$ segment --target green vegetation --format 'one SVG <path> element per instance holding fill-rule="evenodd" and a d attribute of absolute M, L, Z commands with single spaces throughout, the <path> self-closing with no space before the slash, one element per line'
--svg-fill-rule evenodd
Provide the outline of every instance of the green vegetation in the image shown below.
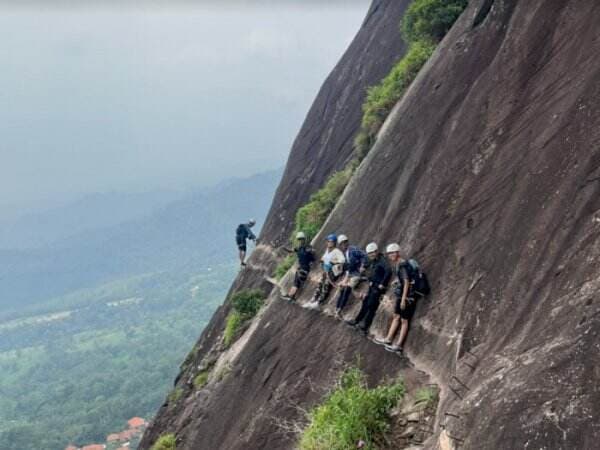
<path fill-rule="evenodd" d="M 295 254 L 290 254 L 280 262 L 277 266 L 275 270 L 274 276 L 277 280 L 281 280 L 283 277 L 294 264 L 296 260 Z"/>
<path fill-rule="evenodd" d="M 294 235 L 299 231 L 305 232 L 310 240 L 318 233 L 360 163 L 366 156 L 375 142 L 377 134 L 393 107 L 401 98 L 442 39 L 467 5 L 469 0 L 414 0 L 404 16 L 401 26 L 403 36 L 409 47 L 405 56 L 395 65 L 387 76 L 377 85 L 369 88 L 363 108 L 361 128 L 354 141 L 355 156 L 342 171 L 336 172 L 329 178 L 324 187 L 311 196 L 309 202 L 298 210 L 295 219 Z M 275 276 L 280 279 L 293 263 L 286 259 L 276 269 Z"/>
<path fill-rule="evenodd" d="M 325 186 L 311 196 L 309 202 L 298 210 L 295 217 L 295 227 L 292 238 L 300 231 L 306 234 L 309 241 L 318 233 L 331 211 L 332 211 L 354 172 L 355 166 L 351 164 L 343 170 L 333 174 L 326 183 Z"/>
<path fill-rule="evenodd" d="M 404 395 L 405 390 L 402 382 L 396 382 L 390 385 L 377 387 L 371 390 L 367 387 L 364 374 L 358 368 L 352 368 L 345 372 L 334 391 L 330 393 L 323 403 L 312 410 L 309 414 L 309 424 L 300 437 L 299 450 L 345 450 L 357 447 L 357 442 L 361 440 L 365 442 L 365 449 L 376 449 L 377 445 L 385 440 L 385 433 L 389 430 L 390 422 L 389 414 L 391 410 Z"/>
<path fill-rule="evenodd" d="M 160 436 L 160 437 L 151 448 L 151 450 L 176 450 L 176 439 L 174 434 L 170 433 Z"/>
<path fill-rule="evenodd" d="M 361 131 L 357 140 L 357 145 L 361 144 L 357 149 L 357 156 L 362 159 L 374 141 L 376 135 L 393 107 L 410 85 L 435 49 L 435 44 L 427 40 L 421 40 L 411 44 L 407 53 L 393 68 L 380 84 L 369 89 L 366 101 L 363 107 L 363 115 Z"/>
<path fill-rule="evenodd" d="M 35 311 L 36 322 L 28 316 L 9 321 L 0 321 L 0 442 L 1 450 L 63 449 L 70 441 L 80 446 L 96 442 L 103 442 L 108 434 L 122 429 L 127 420 L 136 415 L 150 419 L 167 396 L 180 364 L 226 294 L 226 289 L 237 272 L 237 264 L 232 263 L 201 275 L 154 274 L 110 283 L 63 297 L 42 306 L 50 314 L 46 317 Z M 70 314 L 58 314 L 68 310 Z"/>
<path fill-rule="evenodd" d="M 401 28 L 404 39 L 409 47 L 405 56 L 395 65 L 387 76 L 377 85 L 370 88 L 363 106 L 363 116 L 361 129 L 355 139 L 355 153 L 358 160 L 363 160 L 375 142 L 376 136 L 393 107 L 402 97 L 423 66 L 434 51 L 436 46 L 450 29 L 467 5 L 469 0 L 414 0 L 403 18 Z"/>
<path fill-rule="evenodd" d="M 454 23 L 468 4 L 468 0 L 416 0 L 412 2 L 405 15 L 401 27 L 403 36 L 407 42 L 412 43 L 417 41 L 428 40 L 435 42 L 440 42 L 450 29 Z"/>
<path fill-rule="evenodd" d="M 233 295 L 231 301 L 232 305 L 232 309 L 227 318 L 224 334 L 224 343 L 227 348 L 237 339 L 239 332 L 247 322 L 253 318 L 258 313 L 264 302 L 264 294 L 259 290 L 242 290 Z"/>
<path fill-rule="evenodd" d="M 180 399 L 183 394 L 183 389 L 179 388 L 175 388 L 169 393 L 168 398 L 169 403 L 176 403 Z"/>
<path fill-rule="evenodd" d="M 200 389 L 205 386 L 208 381 L 209 375 L 209 371 L 206 370 L 202 371 L 194 378 L 193 383 L 193 384 L 196 389 Z"/>
<path fill-rule="evenodd" d="M 430 387 L 421 388 L 416 391 L 415 395 L 414 406 L 426 408 L 433 406 L 437 403 L 438 399 L 438 390 Z"/>

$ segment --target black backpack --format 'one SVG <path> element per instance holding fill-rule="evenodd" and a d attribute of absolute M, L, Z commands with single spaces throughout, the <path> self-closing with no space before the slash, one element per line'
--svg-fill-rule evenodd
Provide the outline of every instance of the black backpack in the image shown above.
<path fill-rule="evenodd" d="M 426 274 L 422 271 L 420 266 L 417 260 L 413 258 L 406 261 L 403 265 L 406 269 L 410 282 L 412 286 L 413 292 L 423 297 L 429 295 L 431 291 L 430 285 Z M 396 295 L 401 296 L 402 294 L 402 287 L 400 284 L 396 289 Z"/>
<path fill-rule="evenodd" d="M 237 227 L 236 232 L 236 238 L 242 239 L 246 239 L 247 237 L 247 230 L 245 225 L 243 224 L 241 224 Z"/>

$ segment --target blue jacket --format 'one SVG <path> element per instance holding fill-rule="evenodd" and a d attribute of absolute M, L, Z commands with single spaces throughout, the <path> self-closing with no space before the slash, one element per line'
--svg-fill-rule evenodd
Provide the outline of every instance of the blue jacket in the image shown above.
<path fill-rule="evenodd" d="M 346 252 L 345 251 L 346 261 L 345 270 L 352 274 L 358 273 L 361 266 L 366 266 L 368 262 L 367 255 L 363 251 L 358 248 L 354 246 L 350 246 Z"/>

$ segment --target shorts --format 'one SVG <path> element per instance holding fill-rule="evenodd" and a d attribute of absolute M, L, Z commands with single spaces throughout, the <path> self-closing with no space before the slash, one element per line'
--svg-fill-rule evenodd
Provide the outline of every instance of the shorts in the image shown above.
<path fill-rule="evenodd" d="M 408 320 L 412 319 L 416 309 L 416 301 L 413 297 L 408 297 L 406 302 L 406 306 L 404 310 L 401 310 L 400 305 L 401 307 L 401 299 L 399 298 L 396 299 L 395 308 L 394 312 L 399 315 L 403 319 Z"/>
<path fill-rule="evenodd" d="M 247 249 L 246 239 L 236 238 L 236 243 L 240 251 L 244 251 L 244 253 Z"/>
<path fill-rule="evenodd" d="M 294 279 L 294 283 L 293 283 L 296 288 L 300 289 L 306 281 L 308 277 L 308 273 L 310 273 L 306 270 L 300 269 L 298 269 L 295 274 Z"/>

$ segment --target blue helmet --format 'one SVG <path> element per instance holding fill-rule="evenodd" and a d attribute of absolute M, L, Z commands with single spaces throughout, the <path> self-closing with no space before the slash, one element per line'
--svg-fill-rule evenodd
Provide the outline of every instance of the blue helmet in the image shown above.
<path fill-rule="evenodd" d="M 335 234 L 331 234 L 326 237 L 327 242 L 328 241 L 338 242 L 337 241 L 337 235 Z"/>

